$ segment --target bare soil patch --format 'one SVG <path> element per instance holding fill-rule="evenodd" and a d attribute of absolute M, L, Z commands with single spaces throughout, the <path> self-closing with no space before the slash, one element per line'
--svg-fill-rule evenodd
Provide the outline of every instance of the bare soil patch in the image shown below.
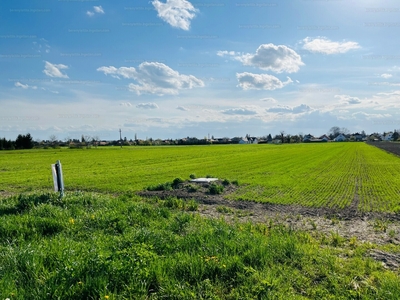
<path fill-rule="evenodd" d="M 200 204 L 198 213 L 205 217 L 218 218 L 222 216 L 229 222 L 234 220 L 266 223 L 281 224 L 294 229 L 317 233 L 322 233 L 327 235 L 338 234 L 346 239 L 356 238 L 358 244 L 368 242 L 379 245 L 391 244 L 400 245 L 400 216 L 392 213 L 360 212 L 357 208 L 359 199 L 355 196 L 353 203 L 344 209 L 339 209 L 323 207 L 319 208 L 306 207 L 298 205 L 284 205 L 268 203 L 259 203 L 251 201 L 227 200 L 225 196 L 235 191 L 238 187 L 231 184 L 224 187 L 223 193 L 215 195 L 209 193 L 209 183 L 196 183 L 198 190 L 190 192 L 190 188 L 194 183 L 185 182 L 172 191 L 142 191 L 137 194 L 146 197 L 156 197 L 163 199 L 174 197 L 187 200 L 194 199 Z M 400 254 L 387 253 L 383 251 L 372 250 L 370 256 L 388 268 L 393 269 L 398 269 L 400 265 Z"/>
<path fill-rule="evenodd" d="M 400 143 L 398 142 L 369 142 L 368 144 L 379 148 L 390 153 L 400 156 Z"/>

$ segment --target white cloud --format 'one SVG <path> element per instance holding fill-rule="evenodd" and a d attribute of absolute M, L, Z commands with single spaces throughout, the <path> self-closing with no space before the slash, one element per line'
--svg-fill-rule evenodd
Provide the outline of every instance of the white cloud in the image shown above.
<path fill-rule="evenodd" d="M 195 17 L 197 10 L 189 1 L 183 0 L 166 0 L 166 4 L 157 0 L 151 2 L 157 11 L 160 18 L 172 26 L 178 28 L 185 30 L 189 30 L 191 20 Z"/>
<path fill-rule="evenodd" d="M 324 37 L 314 38 L 314 39 L 308 37 L 302 40 L 304 41 L 303 49 L 313 52 L 321 53 L 326 54 L 334 54 L 345 53 L 351 50 L 361 48 L 357 42 L 347 41 L 339 42 L 335 42 L 328 39 Z"/>
<path fill-rule="evenodd" d="M 128 107 L 132 107 L 132 104 L 129 102 L 123 102 L 119 104 L 121 105 L 119 106 Z"/>
<path fill-rule="evenodd" d="M 240 55 L 240 53 L 233 51 L 228 51 L 224 50 L 226 51 L 217 51 L 217 55 L 222 57 L 225 56 L 235 56 Z"/>
<path fill-rule="evenodd" d="M 139 103 L 136 107 L 136 108 L 145 109 L 155 109 L 159 108 L 157 104 L 155 103 Z"/>
<path fill-rule="evenodd" d="M 277 103 L 277 99 L 276 101 L 275 99 L 271 97 L 266 97 L 268 98 L 263 98 L 259 100 L 265 102 Z"/>
<path fill-rule="evenodd" d="M 183 106 L 179 106 L 175 108 L 182 111 L 189 111 L 189 109 Z"/>
<path fill-rule="evenodd" d="M 257 112 L 253 110 L 246 108 L 231 108 L 233 109 L 228 109 L 221 111 L 223 114 L 234 115 L 253 115 L 257 114 Z"/>
<path fill-rule="evenodd" d="M 102 6 L 95 6 L 93 7 L 95 12 L 97 13 L 104 14 L 104 10 L 103 10 Z"/>
<path fill-rule="evenodd" d="M 234 56 L 234 59 L 241 61 L 243 65 L 252 66 L 259 68 L 263 70 L 270 70 L 279 73 L 285 72 L 292 73 L 299 71 L 300 67 L 304 65 L 299 54 L 298 54 L 293 50 L 284 45 L 275 45 L 271 43 L 269 44 L 263 44 L 258 47 L 255 54 L 250 54 L 250 53 L 239 55 Z M 219 53 L 225 55 L 226 50 Z M 228 55 L 232 55 L 229 51 Z"/>
<path fill-rule="evenodd" d="M 161 95 L 168 94 L 178 94 L 180 89 L 191 89 L 195 87 L 204 87 L 204 82 L 192 75 L 183 75 L 162 63 L 154 62 L 142 62 L 136 70 L 134 67 L 124 67 L 116 68 L 112 66 L 108 67 L 101 67 L 96 70 L 117 78 L 120 76 L 137 81 L 140 84 L 129 84 L 129 89 L 136 92 L 140 95 L 142 93 L 149 93 Z"/>
<path fill-rule="evenodd" d="M 45 68 L 43 71 L 47 76 L 61 78 L 69 78 L 67 75 L 62 73 L 61 70 L 66 69 L 68 69 L 68 66 L 61 64 L 51 64 L 50 62 L 46 61 L 45 62 Z"/>
<path fill-rule="evenodd" d="M 387 79 L 387 78 L 391 78 L 393 75 L 392 74 L 384 73 L 385 74 L 381 74 L 380 77 Z"/>
<path fill-rule="evenodd" d="M 285 82 L 280 81 L 279 79 L 274 76 L 266 74 L 256 74 L 245 72 L 243 73 L 237 73 L 236 76 L 238 80 L 240 86 L 245 90 L 252 89 L 256 89 L 273 90 L 282 88 L 293 81 L 287 76 L 288 80 Z"/>
<path fill-rule="evenodd" d="M 16 82 L 15 85 L 16 87 L 20 87 L 24 89 L 28 89 L 29 86 L 26 84 L 26 85 L 19 83 L 21 82 Z"/>
<path fill-rule="evenodd" d="M 357 97 L 352 97 L 348 95 L 335 95 L 334 97 L 338 99 L 339 99 L 340 102 L 346 104 L 360 104 L 362 101 Z"/>
<path fill-rule="evenodd" d="M 282 113 L 289 113 L 298 114 L 306 112 L 312 111 L 312 108 L 309 106 L 305 104 L 303 104 L 293 107 L 283 105 L 279 105 L 268 109 L 266 110 L 267 112 Z"/>
<path fill-rule="evenodd" d="M 103 14 L 105 13 L 103 8 L 101 7 L 103 6 L 93 6 L 93 11 L 87 11 L 87 13 L 86 14 L 91 17 L 95 15 L 96 13 L 99 14 Z"/>

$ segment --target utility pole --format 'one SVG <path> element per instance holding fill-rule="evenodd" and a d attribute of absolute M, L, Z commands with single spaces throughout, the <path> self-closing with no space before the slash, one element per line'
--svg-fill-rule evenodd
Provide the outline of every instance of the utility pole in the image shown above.
<path fill-rule="evenodd" d="M 121 129 L 119 129 L 120 137 L 120 146 L 122 149 L 122 142 Z"/>

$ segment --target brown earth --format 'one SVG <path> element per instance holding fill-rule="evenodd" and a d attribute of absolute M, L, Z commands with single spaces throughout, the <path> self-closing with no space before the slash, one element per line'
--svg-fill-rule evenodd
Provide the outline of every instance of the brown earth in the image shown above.
<path fill-rule="evenodd" d="M 400 156 L 400 143 L 396 142 L 368 142 L 367 144 L 377 147 L 390 153 Z"/>
<path fill-rule="evenodd" d="M 358 203 L 357 195 L 350 206 L 343 209 L 305 207 L 298 205 L 284 205 L 268 203 L 259 203 L 251 201 L 228 200 L 224 197 L 237 190 L 237 186 L 230 184 L 225 187 L 222 194 L 215 195 L 209 194 L 209 183 L 191 183 L 185 182 L 172 191 L 142 191 L 137 194 L 146 197 L 156 197 L 163 199 L 170 197 L 175 197 L 186 200 L 193 199 L 199 203 L 198 213 L 203 216 L 214 218 L 224 217 L 228 221 L 239 220 L 244 222 L 249 221 L 263 223 L 281 224 L 291 228 L 319 234 L 331 235 L 336 234 L 348 239 L 355 238 L 357 243 L 371 243 L 379 245 L 385 245 L 389 244 L 400 245 L 400 215 L 388 213 L 368 212 L 357 211 Z M 400 264 L 400 255 L 372 249 L 370 256 L 379 261 L 386 267 L 392 269 L 398 269 Z M 198 190 L 190 192 L 189 188 L 197 185 Z"/>

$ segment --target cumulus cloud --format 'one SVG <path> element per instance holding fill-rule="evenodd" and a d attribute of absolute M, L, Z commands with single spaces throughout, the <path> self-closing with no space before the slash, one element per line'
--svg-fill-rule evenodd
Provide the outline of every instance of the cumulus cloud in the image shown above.
<path fill-rule="evenodd" d="M 191 21 L 196 15 L 197 10 L 189 1 L 185 0 L 166 0 L 166 4 L 157 0 L 151 2 L 157 11 L 160 18 L 169 24 L 173 27 L 179 28 L 185 30 L 189 30 Z"/>
<path fill-rule="evenodd" d="M 99 14 L 103 14 L 105 13 L 103 8 L 101 7 L 103 6 L 93 6 L 93 11 L 87 11 L 87 13 L 86 14 L 91 17 L 95 15 L 96 13 Z"/>
<path fill-rule="evenodd" d="M 136 108 L 143 109 L 157 109 L 159 108 L 157 104 L 155 103 L 139 103 L 136 107 Z"/>
<path fill-rule="evenodd" d="M 287 81 L 283 82 L 274 76 L 266 74 L 255 74 L 247 72 L 242 73 L 237 73 L 236 76 L 240 87 L 245 90 L 252 89 L 274 90 L 282 88 L 293 81 L 288 77 Z"/>
<path fill-rule="evenodd" d="M 351 50 L 361 48 L 357 42 L 350 41 L 336 42 L 330 40 L 325 37 L 312 38 L 308 37 L 303 40 L 303 49 L 313 52 L 327 54 L 334 54 L 345 53 Z"/>
<path fill-rule="evenodd" d="M 183 106 L 179 106 L 175 108 L 182 111 L 187 111 L 191 110 Z"/>
<path fill-rule="evenodd" d="M 380 77 L 387 79 L 387 78 L 391 78 L 392 76 L 392 74 L 384 73 L 385 74 L 381 74 Z"/>
<path fill-rule="evenodd" d="M 360 104 L 362 101 L 357 97 L 352 97 L 348 95 L 335 95 L 335 98 L 339 99 L 340 102 L 346 104 Z"/>
<path fill-rule="evenodd" d="M 61 64 L 53 64 L 47 61 L 45 61 L 45 68 L 43 71 L 46 75 L 50 77 L 65 78 L 69 78 L 66 74 L 62 73 L 62 71 L 60 70 L 67 69 L 68 69 L 68 66 Z"/>
<path fill-rule="evenodd" d="M 243 65 L 256 67 L 263 70 L 267 70 L 279 73 L 285 72 L 292 73 L 299 71 L 300 67 L 304 65 L 301 59 L 300 55 L 290 48 L 284 45 L 275 45 L 271 43 L 269 44 L 263 44 L 258 47 L 255 54 L 248 53 L 246 54 L 240 54 L 233 51 L 218 51 L 216 55 L 223 56 L 230 56 L 234 59 L 239 61 L 243 63 Z"/>
<path fill-rule="evenodd" d="M 302 105 L 291 107 L 292 106 L 279 105 L 270 108 L 266 110 L 267 112 L 282 113 L 289 113 L 298 114 L 311 111 L 312 109 L 311 107 L 305 104 L 300 104 Z"/>
<path fill-rule="evenodd" d="M 232 115 L 253 115 L 257 114 L 257 112 L 251 109 L 247 108 L 231 108 L 233 109 L 228 109 L 221 111 L 223 114 Z"/>
<path fill-rule="evenodd" d="M 96 70 L 102 72 L 106 75 L 110 75 L 117 78 L 124 77 L 122 78 L 133 79 L 139 84 L 134 84 L 132 83 L 128 86 L 131 91 L 135 91 L 139 95 L 142 93 L 149 93 L 161 95 L 168 94 L 178 94 L 179 90 L 184 89 L 191 89 L 195 87 L 204 87 L 204 82 L 192 75 L 187 75 L 181 74 L 162 63 L 154 62 L 142 62 L 137 69 L 133 67 L 123 67 L 117 68 L 112 66 L 108 67 L 101 67 Z"/>

